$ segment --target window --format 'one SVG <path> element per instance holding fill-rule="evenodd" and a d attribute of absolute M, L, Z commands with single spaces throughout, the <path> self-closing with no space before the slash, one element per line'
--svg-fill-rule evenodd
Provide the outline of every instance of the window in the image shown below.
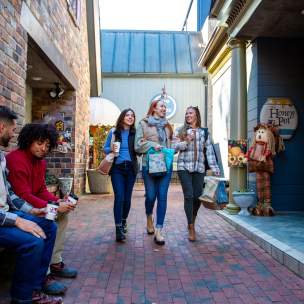
<path fill-rule="evenodd" d="M 67 0 L 68 8 L 68 10 L 76 26 L 79 26 L 81 13 L 81 0 Z"/>

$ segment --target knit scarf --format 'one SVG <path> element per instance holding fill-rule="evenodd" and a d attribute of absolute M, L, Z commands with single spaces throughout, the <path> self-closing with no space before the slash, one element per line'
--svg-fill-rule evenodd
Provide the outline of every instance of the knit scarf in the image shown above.
<path fill-rule="evenodd" d="M 168 121 L 164 118 L 157 118 L 153 116 L 149 116 L 148 119 L 148 124 L 151 126 L 155 126 L 157 130 L 158 135 L 160 143 L 162 144 L 166 143 L 167 136 L 166 134 L 165 127 L 168 123 Z"/>

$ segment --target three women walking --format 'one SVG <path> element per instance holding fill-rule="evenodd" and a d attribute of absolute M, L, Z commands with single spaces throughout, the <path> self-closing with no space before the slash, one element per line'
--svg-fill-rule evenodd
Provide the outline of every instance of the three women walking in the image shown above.
<path fill-rule="evenodd" d="M 116 230 L 116 241 L 121 242 L 126 240 L 127 220 L 130 209 L 132 192 L 138 169 L 136 153 L 142 156 L 142 173 L 145 189 L 145 208 L 147 223 L 146 229 L 148 234 L 153 235 L 155 243 L 159 245 L 165 245 L 165 239 L 162 231 L 167 208 L 167 195 L 172 173 L 172 162 L 161 175 L 153 176 L 149 170 L 149 157 L 151 152 L 158 153 L 165 149 L 172 148 L 178 153 L 177 170 L 182 187 L 184 198 L 184 208 L 188 224 L 189 233 L 188 238 L 191 242 L 196 240 L 194 223 L 200 206 L 199 198 L 202 193 L 207 161 L 210 168 L 215 175 L 219 175 L 220 171 L 216 159 L 210 135 L 207 128 L 202 128 L 199 108 L 191 106 L 187 108 L 183 126 L 178 129 L 173 137 L 173 130 L 166 117 L 166 103 L 161 99 L 152 101 L 145 118 L 140 121 L 135 133 L 135 112 L 131 109 L 123 110 L 118 119 L 115 128 L 109 132 L 104 149 L 107 154 L 113 151 L 119 151 L 115 158 L 110 172 L 114 193 L 114 215 Z M 157 198 L 156 219 L 156 224 L 154 228 L 153 210 Z"/>

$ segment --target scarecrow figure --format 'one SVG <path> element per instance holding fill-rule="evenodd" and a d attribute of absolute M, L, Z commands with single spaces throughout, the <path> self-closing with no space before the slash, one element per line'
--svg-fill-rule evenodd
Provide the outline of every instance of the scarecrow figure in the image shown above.
<path fill-rule="evenodd" d="M 284 150 L 284 146 L 282 138 L 279 135 L 278 129 L 273 126 L 263 124 L 259 124 L 253 129 L 255 130 L 253 141 L 247 153 L 248 163 L 248 168 L 249 172 L 256 172 L 256 180 L 258 200 L 258 204 L 253 210 L 253 215 L 264 216 L 270 216 L 274 215 L 274 211 L 271 205 L 271 190 L 270 177 L 274 171 L 273 157 L 280 151 Z"/>

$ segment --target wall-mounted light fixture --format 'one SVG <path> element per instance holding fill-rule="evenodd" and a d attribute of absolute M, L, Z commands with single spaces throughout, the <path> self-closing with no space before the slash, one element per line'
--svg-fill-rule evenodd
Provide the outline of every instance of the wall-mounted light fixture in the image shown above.
<path fill-rule="evenodd" d="M 61 85 L 57 82 L 55 83 L 53 84 L 55 84 L 55 88 L 51 89 L 49 92 L 49 96 L 54 99 L 58 99 L 59 98 L 63 95 L 64 91 L 64 89 L 59 86 Z"/>

